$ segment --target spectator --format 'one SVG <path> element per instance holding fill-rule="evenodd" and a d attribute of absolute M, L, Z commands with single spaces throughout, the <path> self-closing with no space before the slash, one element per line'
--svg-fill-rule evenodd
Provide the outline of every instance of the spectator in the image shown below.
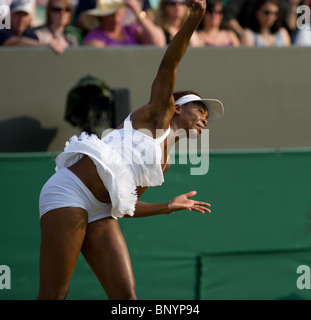
<path fill-rule="evenodd" d="M 75 10 L 73 20 L 73 24 L 77 26 L 84 32 L 90 31 L 92 29 L 92 25 L 89 25 L 83 18 L 83 13 L 88 10 L 93 9 L 96 7 L 96 0 L 80 0 L 77 4 Z M 149 0 L 138 0 L 142 11 L 145 11 L 148 17 L 153 21 L 154 21 L 154 14 L 150 4 Z M 126 7 L 123 22 L 124 25 L 128 24 L 133 23 L 135 19 L 135 15 L 133 13 L 130 9 Z"/>
<path fill-rule="evenodd" d="M 98 19 L 99 23 L 99 27 L 89 32 L 84 39 L 83 44 L 85 45 L 101 47 L 110 46 L 116 46 L 133 45 L 146 44 L 164 46 L 165 44 L 165 40 L 164 35 L 160 27 L 157 26 L 147 17 L 146 12 L 142 11 L 137 0 L 127 0 L 124 2 L 120 0 L 112 0 L 108 2 L 107 0 L 98 0 L 97 6 L 96 8 L 85 12 L 85 18 L 87 17 L 94 19 Z M 122 25 L 125 11 L 125 5 L 129 7 L 137 17 L 138 24 Z"/>
<path fill-rule="evenodd" d="M 247 27 L 243 32 L 241 42 L 243 45 L 264 47 L 273 46 L 287 46 L 291 45 L 291 41 L 288 32 L 282 25 L 281 20 L 280 9 L 278 0 L 254 0 L 251 7 Z"/>
<path fill-rule="evenodd" d="M 35 26 L 36 15 L 37 9 L 37 3 L 35 3 L 39 0 L 30 0 L 30 1 L 32 4 L 31 20 L 30 23 L 29 28 L 31 28 Z M 10 7 L 13 0 L 0 0 L 0 7 L 1 5 L 5 5 L 9 7 Z"/>
<path fill-rule="evenodd" d="M 5 46 L 36 46 L 40 45 L 36 34 L 30 28 L 32 18 L 33 10 L 33 0 L 16 0 L 11 3 L 10 10 L 10 29 L 4 29 L 0 30 L 0 45 Z"/>
<path fill-rule="evenodd" d="M 173 38 L 185 21 L 188 16 L 189 11 L 184 0 L 161 0 L 157 11 L 155 15 L 155 21 L 162 29 L 165 35 L 166 40 L 166 44 L 169 44 Z M 190 43 L 191 46 L 199 46 L 201 43 L 196 31 L 191 38 Z"/>
<path fill-rule="evenodd" d="M 47 18 L 46 13 L 46 8 L 48 1 L 49 0 L 35 0 L 36 4 L 35 15 L 34 27 L 38 27 L 44 25 Z M 72 13 L 74 12 L 79 0 L 70 0 L 70 2 L 72 9 Z M 84 2 L 84 0 L 80 1 L 83 2 Z"/>
<path fill-rule="evenodd" d="M 240 42 L 236 34 L 232 31 L 223 29 L 222 26 L 224 11 L 224 6 L 222 0 L 208 0 L 206 7 L 206 12 L 204 17 L 199 27 L 198 35 L 203 45 L 208 46 L 220 46 L 224 47 L 233 46 L 239 46 Z"/>
<path fill-rule="evenodd" d="M 228 0 L 225 9 L 224 25 L 234 31 L 241 38 L 244 28 L 246 28 L 248 14 L 254 0 Z M 296 33 L 297 10 L 297 7 L 302 4 L 304 4 L 309 0 L 279 0 L 280 16 L 282 24 L 287 30 L 289 32 L 292 42 L 294 38 Z"/>
<path fill-rule="evenodd" d="M 45 26 L 40 27 L 35 29 L 38 38 L 41 45 L 47 45 L 51 47 L 53 51 L 58 54 L 62 54 L 68 46 L 78 46 L 82 38 L 77 28 L 70 26 L 72 12 L 72 8 L 70 0 L 48 0 L 46 7 L 46 21 Z"/>

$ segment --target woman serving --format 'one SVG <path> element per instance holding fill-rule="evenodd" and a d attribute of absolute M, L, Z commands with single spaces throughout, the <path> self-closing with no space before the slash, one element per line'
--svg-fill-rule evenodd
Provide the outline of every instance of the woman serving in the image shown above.
<path fill-rule="evenodd" d="M 193 191 L 179 196 L 166 203 L 153 204 L 140 202 L 138 199 L 148 187 L 163 184 L 163 175 L 169 168 L 168 148 L 176 141 L 175 131 L 183 129 L 187 136 L 192 129 L 199 136 L 209 121 L 219 120 L 223 115 L 223 106 L 218 100 L 201 99 L 199 95 L 192 91 L 173 93 L 178 65 L 185 53 L 192 35 L 204 15 L 206 6 L 205 0 L 188 0 L 189 16 L 166 50 L 151 89 L 151 95 L 148 103 L 129 115 L 120 127 L 101 139 L 94 135 L 90 136 L 84 133 L 79 137 L 74 137 L 66 144 L 66 148 L 56 159 L 56 172 L 44 186 L 40 194 L 41 238 L 40 263 L 40 283 L 38 299 L 65 299 L 69 285 L 80 251 L 99 280 L 109 299 L 136 299 L 135 282 L 128 250 L 118 222 L 118 217 L 144 217 L 160 214 L 168 214 L 174 211 L 191 210 L 203 213 L 210 211 L 208 203 L 189 199 L 197 193 Z"/>

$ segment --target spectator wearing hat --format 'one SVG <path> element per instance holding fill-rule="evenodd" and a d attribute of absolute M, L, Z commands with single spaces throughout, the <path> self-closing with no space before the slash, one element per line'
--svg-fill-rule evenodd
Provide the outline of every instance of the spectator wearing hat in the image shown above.
<path fill-rule="evenodd" d="M 73 25 L 77 26 L 80 29 L 85 33 L 86 33 L 92 29 L 92 25 L 87 24 L 83 23 L 85 22 L 83 18 L 84 12 L 88 10 L 93 9 L 96 7 L 96 0 L 79 0 L 75 8 L 73 19 Z M 146 14 L 153 22 L 154 20 L 154 13 L 149 0 L 138 0 L 141 10 L 146 12 Z M 123 24 L 128 24 L 132 23 L 135 19 L 135 17 L 131 9 L 130 9 L 126 7 L 124 17 Z M 45 0 L 40 0 L 43 1 Z"/>
<path fill-rule="evenodd" d="M 39 44 L 37 35 L 30 28 L 33 10 L 33 0 L 16 0 L 11 3 L 10 10 L 10 29 L 4 29 L 0 30 L 0 45 L 5 46 L 38 46 Z"/>
<path fill-rule="evenodd" d="M 113 46 L 138 45 L 145 44 L 161 46 L 165 46 L 165 37 L 160 27 L 156 26 L 153 22 L 147 15 L 145 11 L 142 11 L 138 1 L 136 0 L 114 0 L 110 1 L 104 0 L 98 0 L 96 8 L 84 12 L 82 18 L 87 25 L 96 22 L 100 25 L 88 33 L 83 40 L 84 45 L 100 47 Z M 124 25 L 123 22 L 125 10 L 125 6 L 131 9 L 137 18 L 137 23 L 133 23 L 128 25 Z"/>

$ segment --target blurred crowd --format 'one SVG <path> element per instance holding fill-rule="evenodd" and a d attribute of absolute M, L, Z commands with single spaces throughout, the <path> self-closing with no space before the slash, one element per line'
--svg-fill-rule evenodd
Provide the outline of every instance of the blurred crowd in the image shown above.
<path fill-rule="evenodd" d="M 0 0 L 0 46 L 48 46 L 57 54 L 63 53 L 68 47 L 87 46 L 101 47 L 112 46 L 143 45 L 166 46 L 178 31 L 189 13 L 184 0 Z M 190 44 L 194 47 L 213 46 L 211 47 L 254 46 L 266 47 L 271 46 L 311 46 L 310 14 L 311 0 L 207 0 L 206 14 L 197 30 L 193 35 Z"/>

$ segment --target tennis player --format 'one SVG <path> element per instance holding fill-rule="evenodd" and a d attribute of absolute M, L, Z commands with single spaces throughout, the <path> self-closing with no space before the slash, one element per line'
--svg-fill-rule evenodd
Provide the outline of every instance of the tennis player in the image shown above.
<path fill-rule="evenodd" d="M 185 53 L 191 37 L 205 14 L 206 2 L 197 0 L 186 0 L 190 12 L 188 18 L 167 48 L 153 83 L 149 102 L 129 115 L 121 126 L 101 139 L 96 136 L 82 133 L 80 137 L 72 137 L 66 144 L 65 150 L 56 159 L 56 172 L 47 182 L 41 191 L 39 204 L 40 208 L 41 241 L 40 260 L 40 285 L 37 299 L 65 299 L 69 288 L 70 282 L 80 251 L 99 280 L 109 299 L 136 299 L 135 282 L 128 249 L 118 223 L 118 217 L 144 217 L 161 214 L 168 214 L 174 211 L 185 210 L 196 211 L 201 213 L 210 212 L 210 204 L 191 199 L 197 193 L 194 191 L 177 196 L 168 203 L 149 204 L 137 200 L 148 187 L 160 185 L 164 182 L 163 175 L 169 168 L 169 148 L 176 139 L 174 132 L 181 129 L 185 130 L 187 137 L 190 130 L 195 130 L 198 137 L 209 121 L 218 120 L 223 116 L 223 106 L 218 100 L 202 99 L 197 93 L 190 91 L 173 93 L 178 65 Z"/>

